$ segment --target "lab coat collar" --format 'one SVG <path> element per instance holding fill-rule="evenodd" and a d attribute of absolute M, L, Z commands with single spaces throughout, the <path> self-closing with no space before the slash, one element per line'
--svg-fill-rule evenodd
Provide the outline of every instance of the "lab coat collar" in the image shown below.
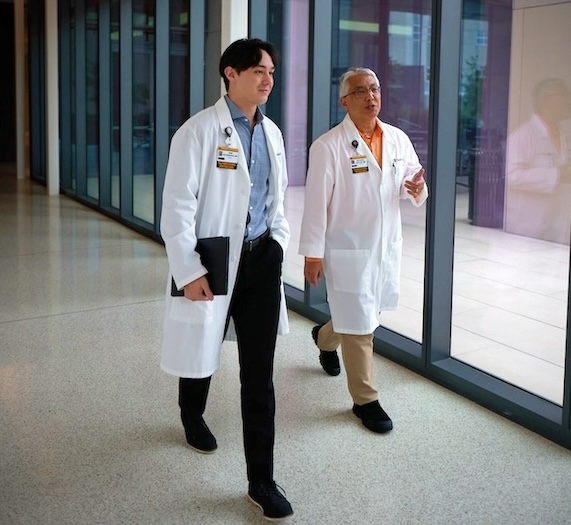
<path fill-rule="evenodd" d="M 353 145 L 354 141 L 357 141 L 356 153 L 360 155 L 366 155 L 369 163 L 380 168 L 381 169 L 376 159 L 367 145 L 361 136 L 356 126 L 348 114 L 347 114 L 341 123 L 349 145 Z M 377 122 L 383 131 L 383 168 L 387 167 L 388 154 L 392 159 L 392 153 L 394 149 L 394 139 L 391 133 L 387 133 L 387 128 L 380 119 L 376 118 Z"/>

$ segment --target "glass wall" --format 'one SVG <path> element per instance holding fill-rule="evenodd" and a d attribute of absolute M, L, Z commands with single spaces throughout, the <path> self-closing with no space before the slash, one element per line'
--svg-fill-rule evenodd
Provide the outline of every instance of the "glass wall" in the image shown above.
<path fill-rule="evenodd" d="M 280 63 L 276 73 L 276 84 L 267 106 L 267 112 L 282 127 L 286 151 L 289 182 L 285 203 L 286 213 L 291 228 L 291 241 L 285 255 L 283 273 L 285 282 L 302 291 L 304 287 L 303 257 L 298 254 L 299 239 L 303 206 L 303 199 L 307 165 L 307 156 L 309 101 L 310 11 L 310 0 L 296 0 L 289 2 L 273 0 L 269 2 L 270 21 L 269 28 L 270 40 L 278 47 L 280 54 Z"/>
<path fill-rule="evenodd" d="M 411 139 L 423 165 L 428 167 L 428 108 L 429 93 L 431 1 L 402 2 L 397 0 L 378 2 L 369 2 L 338 0 L 333 3 L 331 85 L 331 126 L 341 121 L 345 113 L 339 102 L 339 91 L 338 80 L 341 74 L 350 67 L 368 67 L 375 71 L 381 84 L 381 108 L 380 119 L 405 131 Z M 402 200 L 401 205 L 403 228 L 403 252 L 401 276 L 401 293 L 399 310 L 381 313 L 381 325 L 417 341 L 422 341 L 425 223 L 426 207 L 416 208 L 407 200 Z M 431 177 L 427 171 L 427 181 Z"/>
<path fill-rule="evenodd" d="M 462 39 L 462 83 L 459 125 L 453 310 L 451 356 L 558 405 L 563 404 L 566 337 L 571 213 L 571 133 L 571 99 L 568 86 L 571 79 L 571 64 L 567 55 L 571 40 L 567 22 L 571 19 L 571 3 L 513 9 L 512 1 L 465 2 Z"/>
<path fill-rule="evenodd" d="M 85 75 L 86 97 L 86 172 L 87 182 L 86 189 L 87 195 L 95 200 L 99 200 L 99 115 L 100 111 L 99 102 L 99 48 L 98 44 L 99 22 L 98 1 L 90 0 L 86 3 L 85 12 L 86 25 L 85 32 Z"/>
<path fill-rule="evenodd" d="M 200 41 L 194 48 L 204 50 L 204 2 L 175 0 L 168 4 L 169 9 L 157 11 L 157 2 L 147 0 L 98 2 L 90 0 L 61 0 L 60 5 L 60 41 L 62 130 L 61 175 L 63 192 L 120 219 L 135 228 L 157 238 L 162 183 L 171 135 L 190 115 L 191 100 L 197 106 L 203 103 L 196 98 L 203 92 L 196 87 L 204 82 L 204 58 L 195 51 L 192 83 L 194 87 L 191 95 L 191 39 L 190 22 L 202 30 L 194 34 Z"/>
<path fill-rule="evenodd" d="M 306 125 L 307 144 L 345 117 L 338 101 L 338 77 L 350 66 L 368 66 L 377 72 L 382 86 L 381 120 L 402 128 L 411 138 L 425 168 L 433 195 L 425 208 L 417 209 L 403 203 L 403 254 L 401 303 L 397 311 L 383 314 L 375 337 L 376 350 L 503 414 L 549 435 L 569 431 L 569 374 L 565 375 L 569 302 L 570 150 L 569 61 L 564 57 L 570 43 L 565 21 L 571 19 L 571 2 L 537 6 L 510 0 L 466 0 L 461 4 L 443 1 L 438 23 L 446 27 L 446 35 L 435 32 L 431 1 L 368 2 L 341 0 L 317 4 L 302 0 L 291 2 L 269 2 L 269 35 L 282 50 L 284 77 L 272 96 L 281 98 L 280 118 L 286 142 L 290 180 L 286 202 L 292 233 L 284 274 L 293 308 L 321 323 L 328 315 L 325 290 L 311 288 L 303 280 L 303 259 L 297 255 L 307 154 L 300 138 Z M 555 123 L 542 140 L 530 139 L 540 150 L 537 159 L 529 158 L 530 142 L 522 144 L 520 126 L 525 124 L 540 103 L 550 115 L 542 120 Z M 319 123 L 323 100 L 329 113 L 327 121 Z M 439 38 L 436 53 L 433 49 L 435 33 Z M 287 106 L 293 96 L 298 107 Z"/>
<path fill-rule="evenodd" d="M 132 207 L 134 216 L 154 225 L 154 211 L 155 125 L 155 29 L 154 25 L 155 17 L 155 4 L 146 0 L 134 0 L 132 4 L 133 12 L 133 24 L 132 97 L 132 121 L 133 196 Z"/>
<path fill-rule="evenodd" d="M 343 0 L 332 2 L 331 53 L 328 87 L 330 103 L 328 129 L 344 119 L 345 112 L 339 102 L 339 76 L 352 66 L 367 67 L 376 72 L 382 85 L 382 104 L 381 119 L 406 131 L 413 141 L 423 165 L 427 167 L 428 153 L 428 120 L 431 2 L 427 0 L 419 2 L 367 2 Z M 282 84 L 283 111 L 282 116 L 290 182 L 287 197 L 287 215 L 292 228 L 292 240 L 286 256 L 284 275 L 287 283 L 299 289 L 304 289 L 303 258 L 298 255 L 299 230 L 303 207 L 303 190 L 307 164 L 308 92 L 309 68 L 305 57 L 309 57 L 310 1 L 299 0 L 294 2 L 284 2 L 282 9 L 283 36 L 280 43 L 286 74 Z M 422 328 L 425 224 L 426 208 L 414 208 L 407 200 L 402 205 L 404 246 L 401 291 L 401 305 L 398 311 L 382 313 L 381 325 L 417 341 L 422 340 Z M 274 2 L 270 2 L 272 11 L 270 35 L 277 34 Z"/>

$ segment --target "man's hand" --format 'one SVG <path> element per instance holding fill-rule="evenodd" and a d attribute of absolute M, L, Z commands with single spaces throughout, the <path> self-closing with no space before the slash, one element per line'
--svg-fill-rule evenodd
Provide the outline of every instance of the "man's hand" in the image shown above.
<path fill-rule="evenodd" d="M 185 298 L 194 301 L 212 301 L 214 297 L 208 283 L 206 276 L 201 276 L 201 277 L 184 286 L 184 294 Z"/>
<path fill-rule="evenodd" d="M 412 179 L 408 180 L 404 183 L 408 193 L 416 200 L 423 190 L 425 185 L 425 181 L 424 176 L 425 171 L 422 167 L 413 177 Z"/>
<path fill-rule="evenodd" d="M 304 266 L 304 275 L 308 282 L 316 287 L 323 273 L 323 263 L 321 259 L 310 259 L 306 258 Z"/>

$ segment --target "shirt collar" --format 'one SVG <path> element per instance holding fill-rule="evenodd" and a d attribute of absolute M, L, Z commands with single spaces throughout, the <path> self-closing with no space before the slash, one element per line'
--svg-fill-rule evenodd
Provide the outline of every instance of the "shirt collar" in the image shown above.
<path fill-rule="evenodd" d="M 242 118 L 248 118 L 244 114 L 232 100 L 225 94 L 225 99 L 229 109 L 231 117 L 234 120 Z M 264 117 L 264 116 L 258 106 L 256 109 L 255 120 L 256 124 L 261 123 Z"/>

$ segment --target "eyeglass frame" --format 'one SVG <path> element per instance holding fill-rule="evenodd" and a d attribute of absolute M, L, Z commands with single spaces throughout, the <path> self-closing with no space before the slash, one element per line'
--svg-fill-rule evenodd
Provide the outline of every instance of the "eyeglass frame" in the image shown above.
<path fill-rule="evenodd" d="M 381 91 L 380 85 L 376 85 L 367 88 L 363 87 L 358 87 L 353 91 L 342 96 L 341 98 L 345 98 L 353 94 L 357 99 L 363 98 L 366 94 L 372 94 L 373 96 L 380 95 Z"/>

